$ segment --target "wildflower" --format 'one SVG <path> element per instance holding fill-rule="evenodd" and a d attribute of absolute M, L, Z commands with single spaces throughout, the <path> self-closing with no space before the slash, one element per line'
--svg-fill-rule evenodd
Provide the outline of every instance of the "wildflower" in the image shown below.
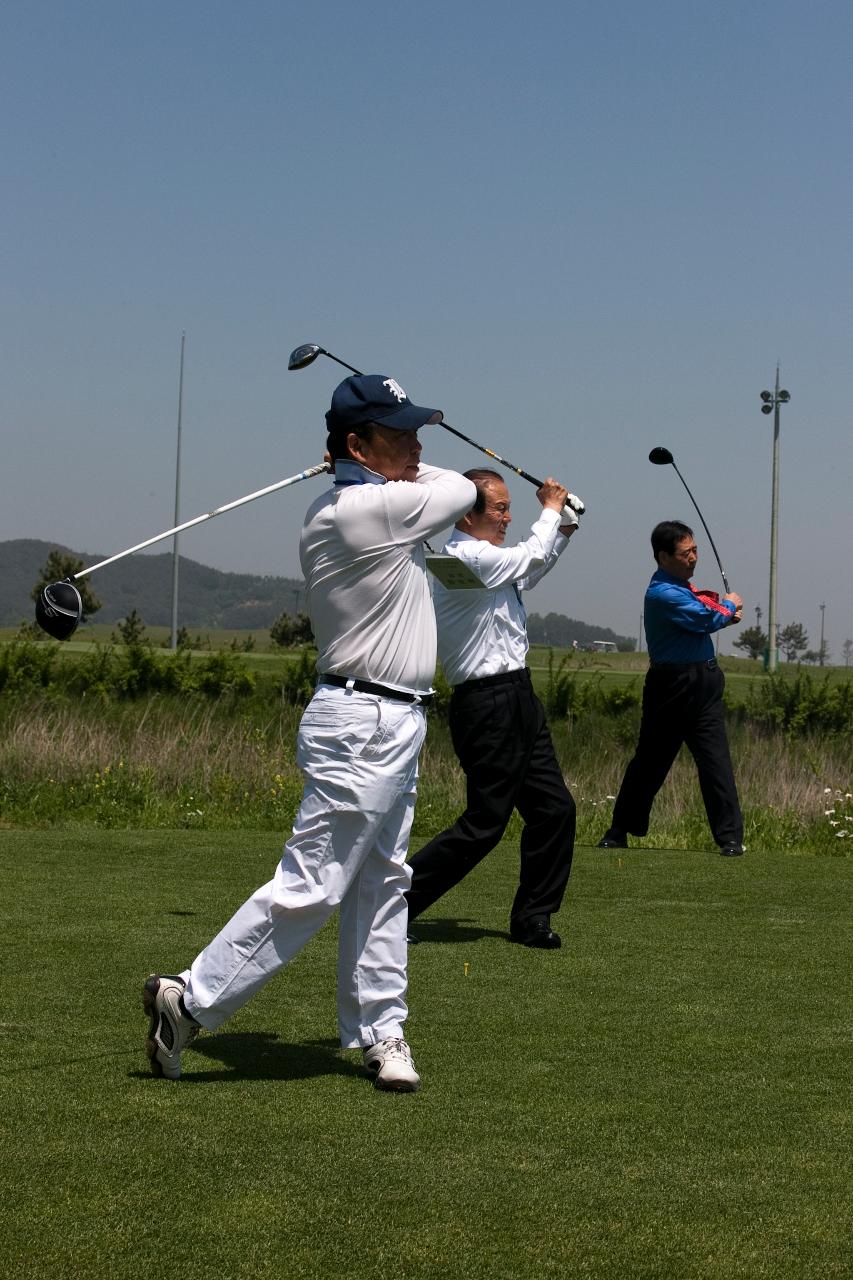
<path fill-rule="evenodd" d="M 829 787 L 825 787 L 824 790 L 824 794 L 831 794 L 831 790 L 833 790 Z"/>
<path fill-rule="evenodd" d="M 841 830 L 843 831 L 836 832 L 836 838 L 843 838 L 848 834 L 846 830 Z"/>
<path fill-rule="evenodd" d="M 835 809 L 830 809 L 823 811 L 825 812 L 825 816 L 830 817 L 835 814 Z"/>
<path fill-rule="evenodd" d="M 609 801 L 613 801 L 616 799 L 615 795 L 608 794 L 605 798 Z"/>

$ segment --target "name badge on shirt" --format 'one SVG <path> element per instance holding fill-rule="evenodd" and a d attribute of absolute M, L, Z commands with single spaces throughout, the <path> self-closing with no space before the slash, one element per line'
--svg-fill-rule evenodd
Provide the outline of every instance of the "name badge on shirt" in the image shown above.
<path fill-rule="evenodd" d="M 445 588 L 452 590 L 467 589 L 484 589 L 484 584 L 469 566 L 454 556 L 435 554 L 425 556 L 427 567 Z"/>

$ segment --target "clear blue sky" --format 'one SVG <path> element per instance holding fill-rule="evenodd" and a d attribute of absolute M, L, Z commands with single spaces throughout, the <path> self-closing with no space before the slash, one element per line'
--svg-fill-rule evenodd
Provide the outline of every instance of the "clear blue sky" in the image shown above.
<path fill-rule="evenodd" d="M 668 445 L 702 508 L 749 623 L 768 601 L 772 419 L 760 415 L 758 392 L 772 385 L 777 358 L 792 399 L 782 416 L 779 622 L 802 621 L 817 648 L 821 602 L 833 659 L 853 632 L 851 153 L 851 7 L 847 2 L 575 2 L 290 5 L 277 2 L 146 4 L 9 0 L 0 25 L 4 280 L 0 538 L 46 538 L 101 556 L 172 526 L 179 339 L 186 330 L 182 518 L 189 518 L 321 460 L 324 412 L 340 371 L 329 360 L 289 375 L 286 356 L 299 342 L 317 341 L 363 369 L 395 375 L 416 401 L 443 408 L 449 421 L 537 474 L 554 473 L 585 498 L 590 513 L 560 566 L 527 600 L 531 611 L 555 610 L 636 636 L 651 559 L 647 533 L 659 517 L 699 523 L 673 470 L 646 462 L 652 445 Z M 300 517 L 323 480 L 312 480 L 185 534 L 181 553 L 223 569 L 295 575 Z M 444 432 L 425 430 L 426 459 L 463 469 L 483 458 Z M 523 533 L 537 510 L 532 488 L 511 478 L 516 533 Z M 703 534 L 697 585 L 719 586 L 719 575 Z"/>

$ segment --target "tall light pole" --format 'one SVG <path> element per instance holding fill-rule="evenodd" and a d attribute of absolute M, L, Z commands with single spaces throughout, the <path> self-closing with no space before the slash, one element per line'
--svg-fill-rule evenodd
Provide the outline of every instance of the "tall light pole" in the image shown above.
<path fill-rule="evenodd" d="M 824 644 L 824 625 L 825 603 L 821 603 L 819 607 L 821 616 L 820 635 L 819 666 L 824 667 L 824 655 L 825 651 Z"/>
<path fill-rule="evenodd" d="M 183 383 L 185 343 L 185 332 L 182 332 L 180 354 L 179 388 L 177 422 L 177 436 L 174 526 L 180 525 L 180 492 Z M 176 532 L 173 543 L 172 590 L 171 625 L 171 637 L 170 646 L 172 651 L 177 650 L 178 614 L 179 540 L 179 536 Z"/>
<path fill-rule="evenodd" d="M 770 572 L 768 615 L 768 645 L 767 670 L 772 673 L 776 671 L 778 658 L 777 587 L 778 504 L 779 496 L 779 445 L 780 405 L 788 402 L 791 398 L 788 390 L 779 390 L 780 367 L 777 362 L 775 389 L 773 393 L 765 390 L 760 393 L 762 414 L 774 413 L 772 476 Z"/>

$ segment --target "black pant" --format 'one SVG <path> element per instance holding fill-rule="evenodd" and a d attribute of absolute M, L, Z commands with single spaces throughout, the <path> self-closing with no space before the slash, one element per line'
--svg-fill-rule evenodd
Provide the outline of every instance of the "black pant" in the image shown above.
<path fill-rule="evenodd" d="M 525 822 L 521 842 L 520 882 L 511 911 L 511 927 L 523 931 L 532 920 L 549 916 L 559 908 L 571 869 L 576 819 L 575 804 L 562 776 L 540 701 L 533 692 L 529 672 L 525 669 L 457 686 L 452 696 L 449 721 L 453 745 L 467 780 L 467 808 L 451 827 L 435 837 L 410 860 L 414 878 L 407 896 L 411 921 L 466 876 L 500 841 L 515 807 Z"/>
<path fill-rule="evenodd" d="M 713 837 L 719 846 L 742 843 L 743 824 L 725 729 L 722 700 L 724 676 L 714 660 L 701 663 L 652 665 L 645 679 L 640 733 L 635 753 L 626 770 L 613 811 L 612 828 L 638 836 L 647 835 L 652 804 L 671 767 L 683 742 L 689 749 L 697 766 L 701 792 Z"/>

